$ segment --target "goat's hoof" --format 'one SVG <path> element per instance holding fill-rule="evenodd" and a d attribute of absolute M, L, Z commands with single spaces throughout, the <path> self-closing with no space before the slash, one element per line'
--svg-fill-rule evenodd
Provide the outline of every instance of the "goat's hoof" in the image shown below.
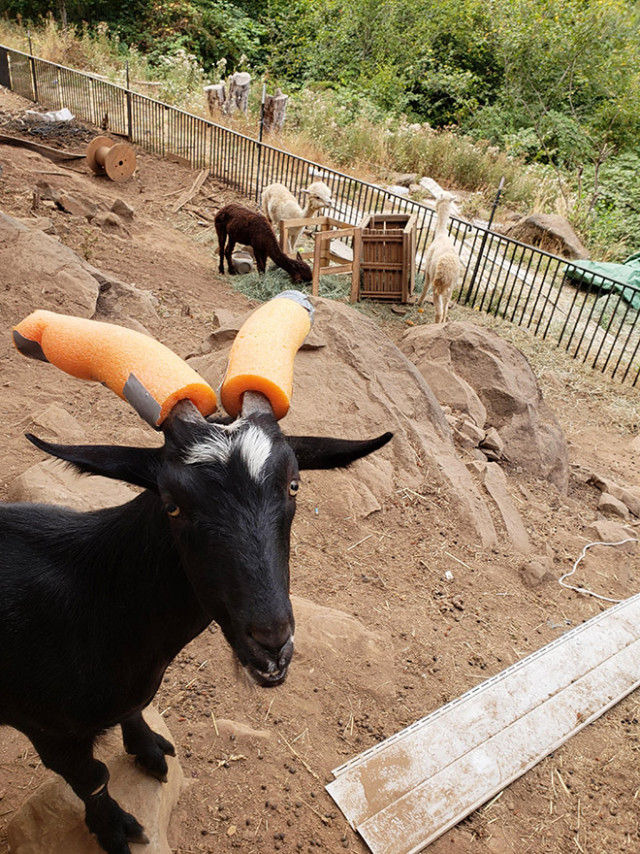
<path fill-rule="evenodd" d="M 173 744 L 161 735 L 159 733 L 153 732 L 154 739 L 157 745 L 160 749 L 165 755 L 174 756 L 176 755 L 175 748 Z"/>
<path fill-rule="evenodd" d="M 135 761 L 136 766 L 142 771 L 158 780 L 159 782 L 168 783 L 168 766 L 163 754 L 157 753 L 158 754 L 137 755 Z"/>

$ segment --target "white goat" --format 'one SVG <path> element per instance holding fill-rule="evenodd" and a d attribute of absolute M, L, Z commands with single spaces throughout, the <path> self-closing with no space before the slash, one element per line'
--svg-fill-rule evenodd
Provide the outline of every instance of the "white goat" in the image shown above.
<path fill-rule="evenodd" d="M 333 202 L 330 189 L 322 180 L 310 184 L 307 189 L 302 190 L 308 197 L 304 209 L 300 207 L 295 197 L 286 186 L 280 183 L 273 183 L 264 188 L 262 195 L 262 209 L 276 231 L 281 221 L 287 219 L 306 218 L 314 215 L 325 207 L 329 207 Z M 303 227 L 289 229 L 288 237 L 289 241 L 289 254 L 293 254 Z"/>
<path fill-rule="evenodd" d="M 425 280 L 423 289 L 418 302 L 419 307 L 423 302 L 431 285 L 433 289 L 433 299 L 436 323 L 446 322 L 449 304 L 452 292 L 459 280 L 462 269 L 462 264 L 453 241 L 447 233 L 447 225 L 454 196 L 449 193 L 443 193 L 436 202 L 437 222 L 434 238 L 425 255 Z"/>

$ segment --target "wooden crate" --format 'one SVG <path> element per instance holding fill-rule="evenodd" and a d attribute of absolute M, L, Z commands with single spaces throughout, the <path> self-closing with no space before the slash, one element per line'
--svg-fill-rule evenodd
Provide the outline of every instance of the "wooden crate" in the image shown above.
<path fill-rule="evenodd" d="M 362 233 L 362 249 L 359 297 L 393 301 L 408 302 L 413 294 L 415 278 L 416 236 L 416 216 L 412 214 L 402 214 L 370 213 L 365 216 L 361 223 Z"/>
<path fill-rule="evenodd" d="M 318 229 L 314 234 L 314 252 L 300 252 L 301 257 L 305 260 L 313 259 L 312 295 L 319 295 L 319 279 L 321 275 L 352 274 L 351 302 L 356 302 L 361 252 L 360 240 L 361 228 L 335 219 L 329 216 L 311 217 L 282 220 L 280 224 L 280 246 L 283 251 L 287 251 L 289 229 L 301 226 L 312 226 Z M 352 238 L 351 259 L 337 254 L 331 248 L 331 241 Z M 344 249 L 349 255 L 349 249 L 345 244 Z"/>

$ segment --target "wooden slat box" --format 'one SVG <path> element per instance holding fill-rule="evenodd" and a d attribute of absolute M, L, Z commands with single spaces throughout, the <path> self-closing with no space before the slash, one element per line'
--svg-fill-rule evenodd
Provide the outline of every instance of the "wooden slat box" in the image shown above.
<path fill-rule="evenodd" d="M 362 252 L 359 297 L 393 301 L 408 302 L 413 293 L 415 280 L 416 230 L 416 216 L 411 214 L 368 213 L 360 224 L 362 231 Z"/>

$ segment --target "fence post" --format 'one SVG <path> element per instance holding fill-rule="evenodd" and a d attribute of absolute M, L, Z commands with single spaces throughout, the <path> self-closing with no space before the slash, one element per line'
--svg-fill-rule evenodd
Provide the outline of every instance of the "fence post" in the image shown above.
<path fill-rule="evenodd" d="M 261 182 L 260 180 L 262 148 L 264 121 L 264 116 L 266 92 L 266 84 L 263 84 L 259 125 L 258 148 L 257 166 L 256 177 L 256 202 L 259 203 L 260 189 Z"/>
<path fill-rule="evenodd" d="M 37 80 L 35 68 L 35 61 L 34 59 L 30 31 L 28 30 L 27 32 L 29 48 L 29 63 L 32 82 L 32 87 L 34 96 L 34 100 L 37 104 L 39 102 L 38 93 Z"/>
<path fill-rule="evenodd" d="M 129 63 L 127 59 L 125 63 L 126 85 L 126 96 L 127 118 L 127 137 L 130 142 L 132 139 L 132 109 L 130 85 L 129 68 Z"/>
<path fill-rule="evenodd" d="M 470 301 L 480 264 L 482 260 L 484 249 L 491 227 L 495 213 L 504 184 L 504 175 L 500 181 L 496 196 L 494 200 L 486 230 L 484 232 L 473 273 L 464 303 L 466 305 Z"/>

